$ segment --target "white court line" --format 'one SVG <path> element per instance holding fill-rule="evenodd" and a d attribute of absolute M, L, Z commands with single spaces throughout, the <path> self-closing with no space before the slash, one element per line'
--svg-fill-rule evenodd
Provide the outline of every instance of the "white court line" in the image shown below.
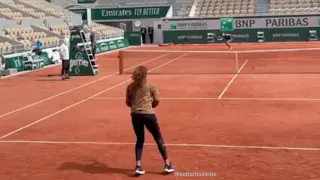
<path fill-rule="evenodd" d="M 221 99 L 222 97 L 225 93 L 229 87 L 233 82 L 235 79 L 239 74 L 244 67 L 248 61 L 249 60 L 246 60 L 234 76 L 230 81 L 228 84 L 219 96 L 218 99 Z"/>
<path fill-rule="evenodd" d="M 160 100 L 220 100 L 217 98 L 213 98 L 197 97 L 199 98 L 195 97 L 174 97 L 172 98 L 160 97 Z M 92 100 L 124 100 L 125 98 L 126 97 L 118 98 L 114 98 L 110 97 L 112 98 L 106 97 L 107 98 L 100 97 L 96 97 L 91 99 Z"/>
<path fill-rule="evenodd" d="M 230 100 L 249 101 L 320 101 L 320 99 L 314 98 L 316 99 L 302 98 L 249 98 L 251 97 L 247 98 L 227 97 L 220 98 L 211 97 L 213 98 L 207 97 L 170 97 L 172 98 L 161 97 L 161 100 Z M 122 100 L 126 99 L 124 97 L 120 98 L 114 97 L 116 98 L 108 97 L 96 97 L 91 99 L 92 100 Z"/>
<path fill-rule="evenodd" d="M 0 140 L 5 138 L 22 130 L 27 128 L 31 126 L 47 119 L 55 115 L 65 111 L 71 108 L 89 100 L 97 96 L 106 92 L 122 85 L 130 81 L 132 79 L 130 78 L 122 82 L 108 88 L 93 95 L 89 97 L 75 103 L 62 109 L 51 114 L 29 124 L 13 131 L 7 134 L 0 137 Z M 181 58 L 187 56 L 187 54 L 186 54 L 179 56 L 179 57 L 162 64 L 156 67 L 149 70 L 149 72 L 150 72 L 172 62 Z"/>
<path fill-rule="evenodd" d="M 31 73 L 39 71 L 53 67 L 60 65 L 62 64 L 51 64 L 53 65 L 44 66 L 44 67 L 40 69 L 30 70 L 18 72 L 17 73 L 5 76 L 1 76 L 0 80 L 1 79 L 6 79 L 11 77 L 18 76 L 24 74 Z"/>
<path fill-rule="evenodd" d="M 309 55 L 308 59 L 304 58 L 292 58 L 288 57 L 274 58 L 261 58 L 253 59 L 253 61 L 259 61 L 261 60 L 266 61 L 281 61 L 281 60 L 290 62 L 291 61 L 319 61 L 319 56 L 312 56 L 312 59 Z"/>
<path fill-rule="evenodd" d="M 98 97 L 94 97 L 96 98 L 91 98 L 91 100 L 123 100 L 126 98 L 122 97 L 124 98 L 107 98 L 109 97 L 105 98 L 101 97 L 102 98 Z M 161 97 L 161 99 L 162 99 L 162 98 Z"/>
<path fill-rule="evenodd" d="M 189 54 L 185 54 L 181 56 L 179 56 L 179 57 L 169 61 L 163 64 L 156 67 L 149 71 L 150 72 L 160 68 L 161 67 L 162 67 L 177 60 L 182 58 L 188 55 Z"/>
<path fill-rule="evenodd" d="M 115 72 L 115 73 L 104 76 L 103 77 L 92 81 L 88 83 L 83 84 L 74 88 L 63 92 L 52 96 L 36 102 L 22 107 L 9 112 L 4 114 L 0 115 L 0 118 L 2 118 L 9 115 L 17 112 L 42 103 L 60 96 L 76 90 L 92 84 L 109 78 L 113 76 L 118 74 L 118 72 Z M 170 54 L 166 54 L 162 55 L 144 62 L 138 64 L 125 69 L 123 70 L 128 70 L 136 67 L 140 65 L 148 63 L 161 58 Z"/>
<path fill-rule="evenodd" d="M 201 147 L 222 148 L 243 149 L 257 149 L 278 150 L 286 150 L 307 151 L 320 151 L 320 148 L 297 147 L 266 146 L 255 146 L 235 145 L 228 145 L 208 144 L 202 144 L 182 143 L 168 143 L 167 146 L 186 147 Z M 120 145 L 124 146 L 131 145 L 135 145 L 135 143 L 125 142 L 91 142 L 71 141 L 37 141 L 17 140 L 1 140 L 0 143 L 5 143 L 26 144 L 80 144 L 85 145 L 83 144 L 90 145 L 112 145 L 110 146 Z M 143 145 L 152 146 L 156 146 L 156 144 L 154 143 L 146 143 Z"/>
<path fill-rule="evenodd" d="M 315 99 L 307 98 L 243 98 L 229 97 L 225 97 L 221 99 L 224 100 L 243 100 L 264 101 L 320 101 L 320 99 L 314 98 Z"/>
<path fill-rule="evenodd" d="M 25 74 L 32 73 L 34 72 L 43 70 L 49 68 L 61 65 L 61 63 L 57 64 L 54 64 L 46 66 L 44 68 L 33 70 L 31 70 L 19 72 L 15 74 L 4 76 L 1 77 L 1 79 L 4 79 L 20 75 Z M 113 50 L 106 52 L 95 55 L 97 56 L 101 56 L 107 54 L 113 53 L 119 51 L 119 50 L 123 50 L 133 47 L 137 47 L 137 46 L 133 46 L 124 48 L 121 49 Z M 139 45 L 138 48 L 139 47 L 140 47 Z"/>

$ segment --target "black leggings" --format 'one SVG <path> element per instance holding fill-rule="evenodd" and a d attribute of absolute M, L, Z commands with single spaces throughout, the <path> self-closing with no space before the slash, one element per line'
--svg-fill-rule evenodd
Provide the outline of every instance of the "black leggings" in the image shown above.
<path fill-rule="evenodd" d="M 157 144 L 159 150 L 162 156 L 163 160 L 167 160 L 167 153 L 166 146 L 163 139 L 155 114 L 131 114 L 133 127 L 135 132 L 136 136 L 137 139 L 135 148 L 136 158 L 137 161 L 141 160 L 141 159 L 143 148 L 145 138 L 144 129 L 144 125 L 152 135 Z"/>
<path fill-rule="evenodd" d="M 34 48 L 32 52 L 36 54 L 37 55 L 41 55 L 42 53 L 42 49 L 40 48 L 35 48 L 35 50 Z"/>
<path fill-rule="evenodd" d="M 68 60 L 62 60 L 62 64 L 61 75 L 68 75 L 70 66 L 70 61 Z"/>
<path fill-rule="evenodd" d="M 96 45 L 92 46 L 92 50 L 93 58 L 95 58 L 96 50 L 96 46 L 94 46 Z"/>

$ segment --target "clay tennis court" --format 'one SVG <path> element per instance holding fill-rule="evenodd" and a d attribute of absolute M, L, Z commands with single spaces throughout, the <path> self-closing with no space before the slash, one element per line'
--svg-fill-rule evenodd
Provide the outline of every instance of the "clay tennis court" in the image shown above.
<path fill-rule="evenodd" d="M 310 50 L 319 47 L 319 43 L 266 43 L 262 44 L 233 44 L 233 51 L 245 51 L 238 54 L 236 63 L 234 53 L 226 50 L 224 44 L 208 45 L 195 45 L 129 48 L 124 57 L 124 75 L 118 75 L 118 52 L 103 55 L 98 57 L 100 68 L 100 75 L 92 77 L 74 77 L 69 81 L 61 81 L 59 77 L 47 77 L 48 74 L 56 74 L 60 72 L 60 67 L 54 67 L 0 80 L 0 169 L 0 180 L 55 180 L 60 179 L 73 180 L 132 179 L 135 165 L 134 154 L 135 136 L 132 128 L 128 109 L 125 105 L 124 98 L 126 85 L 130 82 L 130 72 L 138 65 L 142 64 L 148 67 L 150 71 L 149 79 L 159 88 L 162 99 L 160 105 L 156 110 L 161 128 L 168 147 L 169 155 L 176 167 L 176 172 L 216 173 L 216 177 L 187 177 L 192 179 L 239 180 L 314 180 L 320 179 L 320 125 L 319 121 L 320 103 L 320 69 L 319 50 Z M 147 173 L 138 179 L 165 179 L 188 178 L 161 174 L 163 163 L 151 135 L 147 134 L 146 144 L 143 155 L 143 166 Z M 225 53 L 200 53 L 195 51 L 226 51 Z M 253 53 L 247 52 L 256 50 L 266 51 Z M 280 50 L 270 52 L 264 50 Z"/>

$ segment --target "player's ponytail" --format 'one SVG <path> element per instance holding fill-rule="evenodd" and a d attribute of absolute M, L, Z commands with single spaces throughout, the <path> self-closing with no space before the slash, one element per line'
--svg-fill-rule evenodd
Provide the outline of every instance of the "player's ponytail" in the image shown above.
<path fill-rule="evenodd" d="M 139 66 L 133 71 L 132 78 L 133 82 L 134 80 L 133 85 L 133 90 L 134 92 L 132 93 L 136 94 L 134 93 L 138 90 L 136 89 L 143 88 L 146 84 L 147 79 L 147 75 L 148 69 L 144 66 Z"/>

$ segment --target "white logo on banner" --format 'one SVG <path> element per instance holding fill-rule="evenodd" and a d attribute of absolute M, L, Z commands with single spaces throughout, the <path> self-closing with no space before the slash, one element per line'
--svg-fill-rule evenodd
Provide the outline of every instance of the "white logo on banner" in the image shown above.
<path fill-rule="evenodd" d="M 72 69 L 75 65 L 75 74 L 79 74 L 80 72 L 80 66 L 90 67 L 89 66 L 89 64 L 87 60 L 84 60 L 83 55 L 83 53 L 81 52 L 77 52 L 75 56 L 75 60 L 71 60 L 70 65 L 70 71 L 72 71 Z"/>

